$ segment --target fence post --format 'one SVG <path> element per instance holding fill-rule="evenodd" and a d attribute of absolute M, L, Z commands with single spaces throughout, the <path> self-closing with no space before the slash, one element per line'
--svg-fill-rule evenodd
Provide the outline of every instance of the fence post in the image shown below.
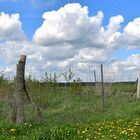
<path fill-rule="evenodd" d="M 101 93 L 102 91 L 102 105 L 104 109 L 104 103 L 105 105 L 104 100 L 104 85 L 103 72 L 103 65 L 101 63 L 101 82 L 102 88 Z"/>
<path fill-rule="evenodd" d="M 96 84 L 96 71 L 94 69 L 94 78 Z"/>
<path fill-rule="evenodd" d="M 22 55 L 21 54 L 20 59 L 17 65 L 16 74 L 16 123 L 23 123 L 27 120 L 26 119 L 24 108 L 24 106 L 25 100 L 24 102 L 25 92 L 25 81 L 24 77 L 25 69 L 26 57 L 25 55 Z"/>
<path fill-rule="evenodd" d="M 96 71 L 94 69 L 94 74 L 95 86 L 95 91 L 97 94 L 97 89 L 96 76 Z"/>
<path fill-rule="evenodd" d="M 139 71 L 137 83 L 137 99 L 140 99 L 140 71 Z"/>

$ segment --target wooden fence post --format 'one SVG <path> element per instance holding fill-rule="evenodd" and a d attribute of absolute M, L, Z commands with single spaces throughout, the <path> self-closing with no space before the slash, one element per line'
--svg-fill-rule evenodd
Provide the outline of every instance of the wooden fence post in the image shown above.
<path fill-rule="evenodd" d="M 17 65 L 16 74 L 16 123 L 22 123 L 26 122 L 26 118 L 24 108 L 25 98 L 24 100 L 25 96 L 25 89 L 26 91 L 25 87 L 26 89 L 25 85 L 25 81 L 24 76 L 25 70 L 26 56 L 24 55 L 22 55 L 21 54 L 20 59 Z"/>
<path fill-rule="evenodd" d="M 96 84 L 96 71 L 94 69 L 94 78 Z"/>
<path fill-rule="evenodd" d="M 96 75 L 96 71 L 94 69 L 94 77 L 95 85 L 95 89 L 96 95 L 98 91 L 97 90 L 97 86 Z"/>
<path fill-rule="evenodd" d="M 103 73 L 103 65 L 101 63 L 101 79 L 102 91 L 102 104 L 104 109 L 104 103 L 105 105 L 104 100 L 104 86 Z"/>
<path fill-rule="evenodd" d="M 139 71 L 137 83 L 137 99 L 140 99 L 140 71 Z"/>

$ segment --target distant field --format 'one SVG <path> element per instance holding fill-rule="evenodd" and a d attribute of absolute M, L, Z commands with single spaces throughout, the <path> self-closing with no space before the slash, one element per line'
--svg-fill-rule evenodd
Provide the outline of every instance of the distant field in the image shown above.
<path fill-rule="evenodd" d="M 91 140 L 95 139 L 102 140 L 111 140 L 115 139 L 120 140 L 140 140 L 140 101 L 135 99 L 136 83 L 117 83 L 111 84 L 105 83 L 104 87 L 105 89 L 105 106 L 103 109 L 100 93 L 95 93 L 101 89 L 100 85 L 98 85 L 99 90 L 97 90 L 94 84 L 90 85 L 89 83 L 82 85 L 78 83 L 62 85 L 55 84 L 49 83 L 44 83 L 32 82 L 28 84 L 28 86 L 31 99 L 34 97 L 37 103 L 41 110 L 42 114 L 42 119 L 37 118 L 35 110 L 30 103 L 26 100 L 26 107 L 27 123 L 20 125 L 16 125 L 9 121 L 13 110 L 12 108 L 13 102 L 14 84 L 9 91 L 8 89 L 1 85 L 1 92 L 6 91 L 0 95 L 2 97 L 0 103 L 1 116 L 0 117 L 0 140 Z"/>

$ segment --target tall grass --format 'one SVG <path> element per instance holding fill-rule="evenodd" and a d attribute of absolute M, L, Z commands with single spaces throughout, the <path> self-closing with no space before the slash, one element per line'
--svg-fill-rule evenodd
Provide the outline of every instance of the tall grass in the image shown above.
<path fill-rule="evenodd" d="M 84 84 L 77 81 L 74 82 L 65 86 L 62 84 L 57 83 L 53 81 L 41 81 L 33 80 L 29 78 L 26 82 L 27 88 L 29 95 L 38 105 L 41 110 L 42 114 L 42 119 L 40 120 L 37 119 L 37 112 L 29 102 L 27 98 L 25 107 L 27 119 L 27 124 L 20 125 L 16 125 L 10 122 L 10 117 L 12 113 L 13 106 L 12 104 L 14 97 L 14 81 L 9 82 L 6 78 L 2 77 L 0 89 L 4 93 L 0 93 L 1 98 L 0 103 L 0 109 L 3 113 L 0 117 L 0 139 L 28 139 L 39 140 L 37 139 L 46 140 L 56 140 L 71 139 L 76 140 L 81 139 L 85 140 L 87 138 L 93 140 L 92 132 L 96 136 L 95 132 L 99 133 L 97 129 L 97 126 L 103 127 L 103 122 L 109 125 L 108 127 L 114 132 L 115 138 L 118 133 L 115 130 L 115 128 L 111 128 L 110 121 L 113 125 L 115 127 L 116 122 L 119 120 L 124 120 L 125 127 L 122 122 L 119 121 L 118 128 L 122 129 L 127 127 L 127 125 L 132 126 L 135 119 L 140 117 L 140 102 L 132 97 L 135 93 L 136 87 L 136 83 L 117 83 L 111 84 L 111 88 L 107 88 L 106 92 L 107 96 L 105 96 L 105 107 L 103 111 L 102 107 L 101 98 L 100 94 L 96 94 L 95 85 L 93 84 Z M 107 130 L 103 130 L 102 135 L 104 135 L 105 140 L 114 138 L 108 138 L 110 134 Z M 140 138 L 137 126 L 135 131 L 138 136 L 135 138 Z M 119 136 L 119 140 L 123 138 L 123 134 Z M 104 139 L 97 135 L 97 139 Z M 108 93 L 110 89 L 112 94 Z M 128 139 L 127 135 L 124 139 Z M 105 132 L 107 135 L 104 134 Z"/>

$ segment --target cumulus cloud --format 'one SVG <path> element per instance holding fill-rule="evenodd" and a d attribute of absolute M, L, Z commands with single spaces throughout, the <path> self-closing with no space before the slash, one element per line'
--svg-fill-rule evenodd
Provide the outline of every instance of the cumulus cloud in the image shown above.
<path fill-rule="evenodd" d="M 54 59 L 65 60 L 73 58 L 76 62 L 81 61 L 86 61 L 90 62 L 101 63 L 105 62 L 109 60 L 111 56 L 113 51 L 118 47 L 117 44 L 117 40 L 121 34 L 118 30 L 121 26 L 120 24 L 124 21 L 123 17 L 120 15 L 112 17 L 110 19 L 109 23 L 107 27 L 103 27 L 102 24 L 103 16 L 104 18 L 103 12 L 99 11 L 97 15 L 91 16 L 88 15 L 89 11 L 88 12 L 88 7 L 84 6 L 83 8 L 80 4 L 76 3 L 73 3 L 75 4 L 68 4 L 56 11 L 46 12 L 43 15 L 44 22 L 42 24 L 36 31 L 33 37 L 33 42 L 38 45 L 44 46 L 44 48 L 47 48 L 46 56 L 49 56 L 49 58 Z"/>
<path fill-rule="evenodd" d="M 78 71 L 82 74 L 83 73 L 90 72 L 97 68 L 99 64 L 104 63 L 110 65 L 106 68 L 108 72 L 111 68 L 112 77 L 116 73 L 123 73 L 122 67 L 127 71 L 137 70 L 140 64 L 140 57 L 136 54 L 129 57 L 125 60 L 119 60 L 111 61 L 112 53 L 118 48 L 127 46 L 130 48 L 139 47 L 140 33 L 139 29 L 140 27 L 140 18 L 136 18 L 131 22 L 120 32 L 121 25 L 124 21 L 123 16 L 119 15 L 111 17 L 107 26 L 102 26 L 102 21 L 104 16 L 103 12 L 100 11 L 96 14 L 90 17 L 87 5 L 83 7 L 80 4 L 76 3 L 73 4 L 68 4 L 56 11 L 45 12 L 42 16 L 44 20 L 41 26 L 34 32 L 33 38 L 31 42 L 27 41 L 22 28 L 22 24 L 19 17 L 19 14 L 13 14 L 11 15 L 3 13 L 0 14 L 0 50 L 1 54 L 0 58 L 4 59 L 6 63 L 11 65 L 12 68 L 8 67 L 7 66 L 7 70 L 13 70 L 13 66 L 13 65 L 17 63 L 18 57 L 22 54 L 27 55 L 27 72 L 37 77 L 46 71 L 49 72 L 63 72 L 66 68 L 71 67 Z"/>
<path fill-rule="evenodd" d="M 140 54 L 134 54 L 130 55 L 127 59 L 121 60 L 117 60 L 112 62 L 111 65 L 108 70 L 110 69 L 111 71 L 107 73 L 109 74 L 113 77 L 114 81 L 125 81 L 123 80 L 130 81 L 135 81 L 138 77 L 138 72 L 140 68 Z"/>
<path fill-rule="evenodd" d="M 17 61 L 19 56 L 23 54 L 28 55 L 29 55 L 34 52 L 35 54 L 34 50 L 34 46 L 32 45 L 28 42 L 24 41 L 25 42 L 13 41 L 7 41 L 0 44 L 1 57 L 2 55 L 3 57 L 7 63 L 7 64 L 10 63 L 8 64 L 13 64 Z"/>
<path fill-rule="evenodd" d="M 109 50 L 104 49 L 90 48 L 82 48 L 84 49 L 80 49 L 79 52 L 75 55 L 75 59 L 76 58 L 80 61 L 87 62 L 102 63 L 106 62 L 107 61 L 108 61 L 111 56 L 108 54 L 111 54 Z"/>
<path fill-rule="evenodd" d="M 126 27 L 123 29 L 123 33 L 119 36 L 118 41 L 119 44 L 123 46 L 126 46 L 130 49 L 140 48 L 140 43 L 139 45 L 140 39 L 140 18 L 138 18 L 140 17 L 136 18 L 132 21 L 128 23 Z"/>
<path fill-rule="evenodd" d="M 19 19 L 20 15 L 19 17 L 19 14 L 11 14 L 13 15 L 6 14 L 2 12 L 0 14 L 0 41 L 7 40 L 25 40 L 25 36 L 23 31 L 22 28 L 22 24 Z"/>
<path fill-rule="evenodd" d="M 77 3 L 75 4 L 68 4 L 61 8 L 57 11 L 53 11 L 44 13 L 43 16 L 44 21 L 40 28 L 38 28 L 34 35 L 34 36 L 33 40 L 37 43 L 41 45 L 47 46 L 51 46 L 60 43 L 81 44 L 90 38 L 91 38 L 91 35 L 95 34 L 98 32 L 99 32 L 103 17 L 103 13 L 101 12 L 97 12 L 99 13 L 95 16 L 91 17 L 88 16 L 88 9 L 85 5 L 85 7 L 81 7 L 81 5 Z M 93 35 L 92 38 L 94 37 Z"/>
<path fill-rule="evenodd" d="M 113 66 L 118 68 L 116 68 L 119 72 L 119 69 L 123 67 L 125 70 L 138 70 L 140 67 L 140 54 L 132 54 L 134 55 L 130 55 L 126 60 L 122 60 L 114 62 L 113 65 Z"/>

